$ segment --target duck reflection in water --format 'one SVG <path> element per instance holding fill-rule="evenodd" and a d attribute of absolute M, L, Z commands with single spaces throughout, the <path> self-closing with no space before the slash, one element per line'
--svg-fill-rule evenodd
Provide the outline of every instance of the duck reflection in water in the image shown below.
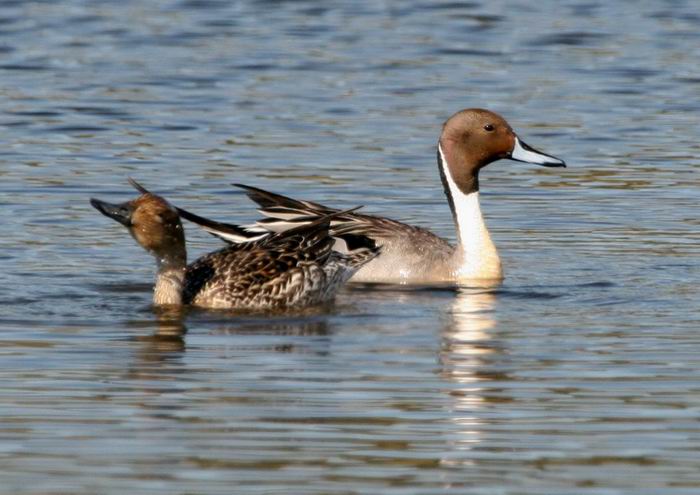
<path fill-rule="evenodd" d="M 188 330 L 184 322 L 186 311 L 184 307 L 170 306 L 154 306 L 152 310 L 155 317 L 155 321 L 146 322 L 145 325 L 154 329 L 150 335 L 141 335 L 133 338 L 144 344 L 139 351 L 140 361 L 151 364 L 158 362 L 166 363 L 179 358 L 186 349 L 185 336 Z"/>
<path fill-rule="evenodd" d="M 458 288 L 448 316 L 448 320 L 442 332 L 442 342 L 439 358 L 443 375 L 452 385 L 449 392 L 451 405 L 451 419 L 458 429 L 450 441 L 453 451 L 471 450 L 477 444 L 481 442 L 484 411 L 489 400 L 485 397 L 485 382 L 494 379 L 493 374 L 484 371 L 493 355 L 501 352 L 494 342 L 492 333 L 497 325 L 494 315 L 497 294 L 491 289 L 480 288 L 476 289 Z M 463 464 L 464 460 L 456 458 L 445 458 L 442 462 L 446 464 Z"/>

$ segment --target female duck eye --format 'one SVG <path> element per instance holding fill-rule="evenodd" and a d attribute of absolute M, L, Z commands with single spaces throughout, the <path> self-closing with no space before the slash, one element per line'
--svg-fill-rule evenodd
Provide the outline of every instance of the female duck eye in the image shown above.
<path fill-rule="evenodd" d="M 490 124 L 486 124 L 484 127 L 485 130 L 489 132 L 493 131 L 495 129 L 494 125 Z"/>

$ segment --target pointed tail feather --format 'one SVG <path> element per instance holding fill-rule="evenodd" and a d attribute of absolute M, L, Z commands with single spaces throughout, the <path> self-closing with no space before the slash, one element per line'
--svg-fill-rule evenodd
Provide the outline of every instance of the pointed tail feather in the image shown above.
<path fill-rule="evenodd" d="M 243 184 L 234 184 L 235 186 L 245 190 L 249 198 L 262 207 L 258 211 L 267 218 L 259 219 L 255 224 L 244 226 L 248 232 L 258 234 L 264 231 L 275 232 L 281 232 L 325 215 L 334 215 L 331 225 L 334 232 L 338 229 L 348 229 L 361 230 L 358 221 L 360 217 L 347 212 L 343 212 L 314 202 L 303 200 L 297 200 L 281 195 Z"/>
<path fill-rule="evenodd" d="M 251 186 L 235 183 L 233 185 L 244 190 L 250 199 L 262 207 L 261 213 L 265 214 L 268 212 L 273 216 L 284 214 L 289 214 L 309 216 L 324 215 L 328 215 L 337 212 L 338 210 L 329 208 L 321 204 L 309 201 L 297 200 L 261 189 Z"/>
<path fill-rule="evenodd" d="M 375 241 L 368 237 L 352 233 L 344 233 L 336 235 L 332 226 L 335 218 L 351 214 L 362 207 L 356 207 L 348 210 L 334 211 L 325 215 L 304 215 L 287 222 L 287 227 L 279 232 L 267 230 L 252 232 L 246 228 L 233 224 L 215 221 L 195 214 L 181 208 L 175 207 L 182 217 L 198 225 L 211 234 L 233 244 L 248 244 L 266 247 L 287 242 L 298 236 L 303 238 L 296 244 L 297 248 L 306 243 L 306 250 L 315 251 L 320 244 L 330 241 L 329 247 L 338 252 L 346 259 L 349 266 L 356 269 L 369 261 L 378 255 L 380 250 Z"/>
<path fill-rule="evenodd" d="M 237 225 L 215 221 L 195 214 L 181 208 L 177 207 L 176 208 L 181 217 L 186 219 L 198 225 L 209 233 L 229 243 L 235 243 L 248 242 L 258 240 L 268 235 L 267 232 L 263 233 L 255 233 L 249 232 L 245 229 Z"/>
<path fill-rule="evenodd" d="M 132 177 L 128 177 L 127 179 L 130 185 L 133 187 L 142 194 L 153 194 L 134 179 Z"/>
<path fill-rule="evenodd" d="M 272 234 L 261 240 L 260 244 L 265 245 L 290 239 L 296 236 L 301 236 L 315 245 L 319 245 L 332 239 L 336 240 L 327 247 L 337 252 L 351 270 L 349 276 L 362 266 L 370 261 L 380 254 L 381 248 L 373 239 L 362 235 L 350 234 L 335 235 L 332 226 L 333 219 L 343 215 L 347 215 L 357 211 L 361 206 L 348 210 L 339 211 L 314 219 L 306 218 L 307 223 L 279 233 Z"/>
<path fill-rule="evenodd" d="M 283 227 L 270 228 L 266 226 L 262 228 L 253 226 L 243 227 L 229 223 L 215 221 L 195 214 L 179 207 L 176 208 L 181 217 L 198 225 L 209 233 L 229 243 L 240 243 L 291 236 L 301 234 L 308 234 L 318 228 L 329 229 L 333 218 L 357 211 L 361 206 L 346 210 L 332 212 L 323 216 L 314 215 L 310 216 L 304 215 L 285 222 L 274 221 L 275 224 L 284 223 Z"/>
<path fill-rule="evenodd" d="M 182 209 L 178 209 L 183 217 L 199 225 L 211 234 L 231 243 L 241 243 L 255 241 L 265 244 L 277 242 L 297 235 L 312 236 L 319 231 L 329 230 L 329 235 L 336 240 L 334 249 L 346 257 L 350 265 L 358 268 L 378 255 L 380 250 L 375 241 L 370 238 L 355 231 L 352 214 L 361 207 L 345 210 L 332 209 L 314 202 L 297 200 L 254 187 L 241 184 L 232 184 L 245 191 L 249 198 L 261 207 L 260 212 L 267 217 L 257 221 L 255 224 L 242 226 L 214 221 L 191 213 Z"/>
<path fill-rule="evenodd" d="M 335 218 L 344 215 L 352 213 L 362 208 L 362 206 L 358 206 L 351 209 L 339 211 L 335 211 L 322 216 L 306 216 L 298 218 L 300 225 L 278 233 L 273 234 L 273 236 L 281 237 L 294 235 L 319 228 L 330 230 L 331 221 Z"/>
<path fill-rule="evenodd" d="M 333 217 L 346 212 L 337 212 L 330 215 L 318 217 L 283 232 L 269 234 L 254 243 L 248 243 L 248 246 L 266 249 L 280 249 L 284 251 L 294 252 L 303 259 L 324 263 L 334 250 L 335 239 L 330 232 L 331 221 Z M 357 211 L 358 207 L 347 211 Z M 349 260 L 347 264 L 352 265 Z"/>

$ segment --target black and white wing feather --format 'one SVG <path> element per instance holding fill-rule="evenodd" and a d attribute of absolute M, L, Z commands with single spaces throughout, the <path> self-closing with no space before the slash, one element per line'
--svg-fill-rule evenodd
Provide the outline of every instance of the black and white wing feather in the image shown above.
<path fill-rule="evenodd" d="M 270 309 L 296 307 L 322 303 L 332 299 L 339 288 L 363 265 L 375 257 L 379 251 L 372 241 L 368 239 L 356 245 L 351 253 L 342 254 L 334 250 L 335 240 L 329 232 L 332 215 L 328 215 L 284 232 L 268 234 L 257 240 L 234 244 L 228 247 L 200 258 L 188 267 L 186 277 L 185 299 L 195 304 L 226 308 L 257 308 Z"/>
<path fill-rule="evenodd" d="M 178 209 L 183 217 L 197 224 L 211 234 L 231 243 L 247 242 L 260 239 L 268 233 L 281 232 L 309 223 L 328 215 L 333 215 L 331 222 L 331 235 L 353 243 L 352 235 L 366 237 L 374 241 L 376 245 L 382 245 L 389 241 L 405 237 L 417 240 L 424 238 L 429 243 L 445 243 L 428 230 L 386 218 L 349 211 L 344 212 L 314 202 L 294 199 L 254 187 L 241 184 L 233 184 L 246 191 L 249 198 L 260 206 L 259 211 L 264 217 L 252 225 L 242 226 L 214 221 L 191 213 L 178 207 Z"/>

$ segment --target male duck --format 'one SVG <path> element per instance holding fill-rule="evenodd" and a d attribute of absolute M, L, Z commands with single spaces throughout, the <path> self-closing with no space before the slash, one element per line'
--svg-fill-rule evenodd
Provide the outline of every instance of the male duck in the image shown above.
<path fill-rule="evenodd" d="M 498 280 L 503 278 L 501 262 L 482 215 L 479 202 L 479 170 L 500 158 L 552 167 L 565 167 L 564 161 L 536 150 L 522 142 L 504 118 L 493 112 L 482 109 L 466 109 L 456 113 L 445 122 L 437 147 L 437 162 L 444 189 L 453 217 L 459 240 L 455 245 L 425 229 L 386 218 L 358 213 L 337 214 L 331 222 L 333 232 L 366 236 L 375 241 L 382 250 L 380 255 L 360 269 L 352 278 L 353 282 L 418 284 L 443 283 L 469 283 L 479 279 Z M 243 230 L 233 225 L 219 223 L 183 212 L 183 217 L 190 219 L 215 235 L 234 243 L 261 239 L 270 232 L 279 232 L 339 211 L 310 201 L 300 201 L 252 187 L 236 184 L 247 191 L 248 196 L 262 207 L 259 211 L 267 217 Z"/>

